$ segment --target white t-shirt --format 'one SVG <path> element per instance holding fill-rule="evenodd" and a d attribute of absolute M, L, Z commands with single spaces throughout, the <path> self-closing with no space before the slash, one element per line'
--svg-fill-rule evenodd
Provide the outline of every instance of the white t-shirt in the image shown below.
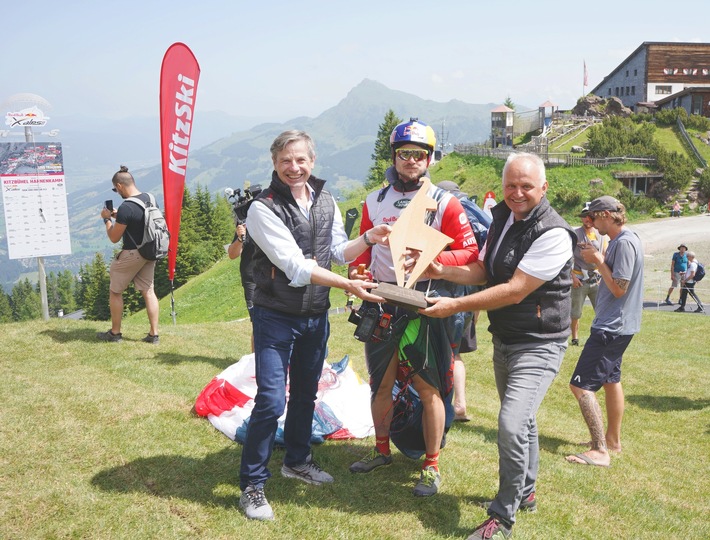
<path fill-rule="evenodd" d="M 694 260 L 688 262 L 688 266 L 687 270 L 685 274 L 686 276 L 693 275 L 693 278 L 689 280 L 686 280 L 686 283 L 694 283 L 695 281 L 695 272 L 697 272 L 697 268 L 698 268 L 697 262 Z"/>
<path fill-rule="evenodd" d="M 571 259 L 573 254 L 571 238 L 568 231 L 559 226 L 544 233 L 534 241 L 519 263 L 518 268 L 528 275 L 545 281 L 549 281 L 556 277 L 567 262 Z M 494 257 L 503 238 L 514 221 L 514 215 L 511 213 L 505 225 L 493 252 Z M 487 242 L 479 253 L 479 261 L 483 261 L 486 254 Z"/>

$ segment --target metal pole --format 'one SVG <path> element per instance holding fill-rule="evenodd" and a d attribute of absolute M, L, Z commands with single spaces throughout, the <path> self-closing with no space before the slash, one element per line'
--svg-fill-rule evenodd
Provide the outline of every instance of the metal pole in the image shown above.
<path fill-rule="evenodd" d="M 41 305 L 43 320 L 48 321 L 49 319 L 48 299 L 47 295 L 46 276 L 44 262 L 42 257 L 37 257 L 38 269 L 38 276 L 40 289 Z M 24 126 L 26 142 L 33 144 L 34 140 L 31 126 Z"/>

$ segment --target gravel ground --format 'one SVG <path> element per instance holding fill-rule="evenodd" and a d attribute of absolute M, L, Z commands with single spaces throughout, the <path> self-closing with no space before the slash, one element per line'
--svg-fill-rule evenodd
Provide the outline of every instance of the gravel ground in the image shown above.
<path fill-rule="evenodd" d="M 672 256 L 681 242 L 688 246 L 689 250 L 695 252 L 696 258 L 707 267 L 710 265 L 710 214 L 676 218 L 665 218 L 627 226 L 639 235 L 644 246 L 645 264 L 644 278 L 645 286 L 645 307 L 670 311 L 678 307 L 659 305 L 664 299 L 670 284 L 670 264 Z M 710 277 L 696 285 L 697 293 L 703 303 L 710 306 Z M 677 303 L 679 294 L 677 287 L 671 295 L 671 300 Z M 689 296 L 687 309 L 695 309 L 695 305 Z"/>

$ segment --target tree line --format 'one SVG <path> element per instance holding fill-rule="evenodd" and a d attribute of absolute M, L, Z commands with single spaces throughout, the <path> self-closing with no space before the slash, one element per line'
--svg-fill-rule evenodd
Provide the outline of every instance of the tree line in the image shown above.
<path fill-rule="evenodd" d="M 205 271 L 225 254 L 224 245 L 231 242 L 234 232 L 234 225 L 230 205 L 224 197 L 210 194 L 206 188 L 198 185 L 194 193 L 186 189 L 183 197 L 181 225 L 173 286 L 178 289 L 191 278 Z M 84 318 L 91 320 L 109 320 L 109 262 L 101 253 L 97 253 L 91 263 L 81 266 L 77 275 L 66 269 L 56 274 L 51 271 L 47 276 L 47 297 L 50 316 L 58 316 L 60 311 L 66 314 L 80 309 L 84 311 Z M 26 278 L 14 284 L 10 295 L 0 289 L 0 322 L 23 321 L 42 318 L 39 283 L 32 283 Z M 157 296 L 161 298 L 170 293 L 171 285 L 168 277 L 167 258 L 156 263 L 154 288 Z M 124 296 L 124 309 L 127 314 L 144 308 L 143 296 L 131 285 Z"/>

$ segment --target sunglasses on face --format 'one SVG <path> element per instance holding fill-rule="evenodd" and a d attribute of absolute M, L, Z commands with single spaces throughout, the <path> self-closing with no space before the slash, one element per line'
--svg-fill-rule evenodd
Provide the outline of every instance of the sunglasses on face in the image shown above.
<path fill-rule="evenodd" d="M 410 149 L 396 149 L 396 155 L 399 159 L 403 161 L 407 161 L 413 158 L 417 162 L 425 160 L 428 156 L 428 152 L 426 150 Z"/>

